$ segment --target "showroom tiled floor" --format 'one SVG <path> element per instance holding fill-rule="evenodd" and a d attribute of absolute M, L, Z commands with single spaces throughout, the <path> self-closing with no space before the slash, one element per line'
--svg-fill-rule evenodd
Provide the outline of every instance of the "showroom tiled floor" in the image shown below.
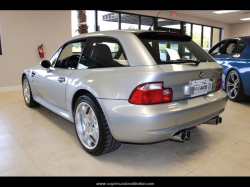
<path fill-rule="evenodd" d="M 154 144 L 143 145 L 133 144 L 123 144 L 117 151 L 98 157 L 93 157 L 87 154 L 81 147 L 76 137 L 73 124 L 45 108 L 41 106 L 33 109 L 27 107 L 24 102 L 21 91 L 8 92 L 0 93 L 0 176 L 250 176 L 250 122 L 249 118 L 250 110 L 250 102 L 240 103 L 236 103 L 228 101 L 225 112 L 221 115 L 223 118 L 223 123 L 219 125 L 199 125 L 191 130 L 192 134 L 191 139 L 183 143 L 171 141 L 166 141 Z"/>

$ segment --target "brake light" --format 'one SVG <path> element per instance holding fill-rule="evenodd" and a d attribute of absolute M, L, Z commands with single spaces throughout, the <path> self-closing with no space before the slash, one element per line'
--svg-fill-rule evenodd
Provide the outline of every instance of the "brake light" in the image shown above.
<path fill-rule="evenodd" d="M 219 91 L 217 90 L 221 89 L 222 83 L 222 77 L 221 75 L 220 79 L 217 80 L 217 83 L 215 91 Z"/>
<path fill-rule="evenodd" d="M 153 83 L 145 83 L 138 86 L 134 89 L 129 98 L 129 102 L 133 104 L 150 104 L 163 103 L 170 102 L 172 101 L 173 93 L 171 88 L 163 88 L 163 83 L 161 82 L 157 82 Z"/>

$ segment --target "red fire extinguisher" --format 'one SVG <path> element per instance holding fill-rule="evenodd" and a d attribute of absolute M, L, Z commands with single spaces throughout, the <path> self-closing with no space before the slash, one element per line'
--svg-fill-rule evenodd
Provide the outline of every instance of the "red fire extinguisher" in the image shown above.
<path fill-rule="evenodd" d="M 39 53 L 40 57 L 40 58 L 44 58 L 44 52 L 45 50 L 43 44 L 41 44 L 38 48 Z"/>

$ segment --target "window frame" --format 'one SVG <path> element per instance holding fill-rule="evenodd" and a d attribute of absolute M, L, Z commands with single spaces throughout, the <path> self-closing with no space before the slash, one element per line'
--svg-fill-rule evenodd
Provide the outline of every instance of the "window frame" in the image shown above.
<path fill-rule="evenodd" d="M 226 39 L 221 41 L 220 41 L 211 48 L 210 49 L 208 52 L 210 55 L 214 55 L 216 54 L 211 54 L 213 51 L 223 43 L 223 45 L 218 52 L 219 53 L 215 53 L 217 54 L 220 53 L 220 55 L 225 46 L 228 42 L 228 40 Z"/>
<path fill-rule="evenodd" d="M 234 50 L 233 50 L 231 54 L 241 54 L 244 50 L 246 47 L 246 42 L 240 38 L 237 38 L 238 40 L 234 49 L 239 45 L 240 42 L 243 42 L 244 44 L 244 48 L 241 48 L 243 49 L 239 52 L 234 52 Z"/>
<path fill-rule="evenodd" d="M 77 66 L 75 69 L 79 68 L 78 67 L 79 61 L 82 55 L 86 45 L 88 41 L 88 38 L 90 37 L 86 37 L 82 38 L 78 38 L 73 40 L 68 41 L 60 46 L 56 52 L 54 53 L 50 59 L 60 50 L 61 50 L 57 58 L 56 62 L 58 61 L 58 59 L 60 56 L 64 48 L 68 45 L 74 43 L 80 42 L 86 39 L 86 43 L 85 44 L 82 52 L 81 53 L 80 57 L 78 61 Z M 55 62 L 51 67 L 56 69 L 56 68 L 58 69 L 71 70 L 73 69 L 71 69 L 56 67 L 55 66 L 56 63 Z"/>

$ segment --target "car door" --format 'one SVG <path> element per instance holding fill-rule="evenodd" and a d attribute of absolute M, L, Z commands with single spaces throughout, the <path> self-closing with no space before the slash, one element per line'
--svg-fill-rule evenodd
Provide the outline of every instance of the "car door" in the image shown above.
<path fill-rule="evenodd" d="M 67 110 L 66 99 L 66 90 L 67 84 L 69 80 L 70 75 L 74 72 L 76 68 L 84 46 L 86 41 L 86 39 L 82 40 L 68 43 L 63 46 L 59 56 L 56 59 L 56 56 L 51 58 L 51 62 L 53 63 L 51 68 L 47 69 L 43 69 L 38 72 L 37 81 L 37 85 L 40 95 L 47 101 L 63 109 Z"/>

